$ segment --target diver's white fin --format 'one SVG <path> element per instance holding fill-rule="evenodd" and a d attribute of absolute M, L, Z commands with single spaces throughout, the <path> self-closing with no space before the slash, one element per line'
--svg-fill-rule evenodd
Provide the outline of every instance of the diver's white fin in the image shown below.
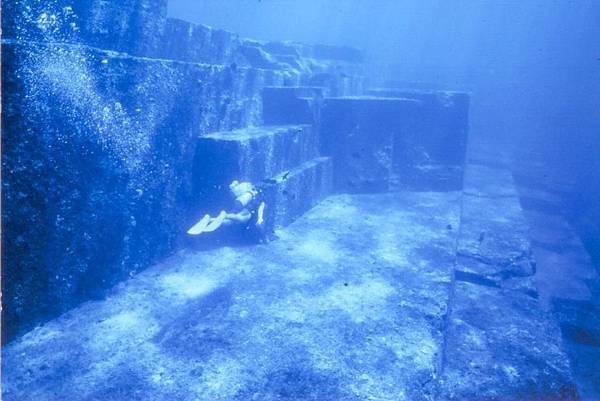
<path fill-rule="evenodd" d="M 210 220 L 210 216 L 207 214 L 186 232 L 188 233 L 186 234 L 193 235 L 198 235 L 202 233 L 205 229 L 207 225 Z"/>
<path fill-rule="evenodd" d="M 222 211 L 219 215 L 211 220 L 209 224 L 205 227 L 204 232 L 212 232 L 218 229 L 223 223 L 227 215 L 225 211 Z"/>

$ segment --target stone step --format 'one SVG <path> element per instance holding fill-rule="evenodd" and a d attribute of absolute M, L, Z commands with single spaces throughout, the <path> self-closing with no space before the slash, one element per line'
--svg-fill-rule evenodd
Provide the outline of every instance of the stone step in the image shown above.
<path fill-rule="evenodd" d="M 461 231 L 457 248 L 457 253 L 467 259 L 480 262 L 492 270 L 488 271 L 472 271 L 479 274 L 504 276 L 512 273 L 519 274 L 515 269 L 520 270 L 521 267 L 530 272 L 530 268 L 525 266 L 531 261 L 531 251 L 529 237 L 529 228 L 517 198 L 502 197 L 498 198 L 482 197 L 463 194 L 463 214 L 461 222 Z M 521 266 L 521 261 L 526 265 Z"/>
<path fill-rule="evenodd" d="M 600 369 L 592 368 L 597 365 L 600 360 L 600 347 L 584 345 L 580 343 L 565 341 L 564 346 L 569 355 L 571 368 L 581 401 L 593 401 L 600 400 Z"/>
<path fill-rule="evenodd" d="M 325 88 L 319 87 L 265 87 L 263 90 L 263 122 L 266 124 L 272 124 L 276 125 L 285 124 L 313 124 L 318 120 L 318 116 L 324 93 Z"/>
<path fill-rule="evenodd" d="M 290 170 L 301 164 L 318 156 L 318 138 L 314 130 L 308 125 L 277 126 L 253 127 L 209 134 L 198 139 L 193 166 L 193 191 L 195 200 L 204 201 L 211 198 L 211 194 L 221 192 L 233 180 L 248 181 L 256 183 L 268 178 L 275 176 L 281 172 Z"/>
<path fill-rule="evenodd" d="M 511 171 L 505 168 L 491 167 L 479 164 L 472 164 L 468 163 L 466 167 L 464 174 L 463 190 L 465 194 L 475 196 L 498 198 L 503 197 L 519 197 Z"/>
<path fill-rule="evenodd" d="M 407 152 L 396 152 L 395 163 L 399 168 L 409 167 L 416 164 L 453 164 L 462 165 L 465 161 L 467 137 L 469 126 L 469 108 L 470 98 L 468 93 L 447 91 L 426 91 L 391 89 L 372 89 L 367 91 L 367 94 L 383 98 L 401 98 L 415 101 L 420 104 L 418 116 L 407 131 L 397 138 Z"/>
<path fill-rule="evenodd" d="M 394 162 L 395 152 L 402 150 L 395 145 L 402 133 L 407 131 L 419 112 L 419 102 L 400 98 L 355 97 L 325 98 L 322 114 L 321 136 L 323 153 L 334 157 L 334 183 L 336 188 L 344 192 L 356 193 L 365 192 L 383 192 L 389 190 L 391 179 L 394 173 Z"/>
<path fill-rule="evenodd" d="M 332 160 L 328 157 L 319 157 L 306 162 L 295 168 L 281 173 L 271 179 L 265 181 L 263 188 L 266 203 L 265 214 L 265 222 L 269 228 L 280 228 L 288 225 L 307 211 L 332 192 Z"/>
<path fill-rule="evenodd" d="M 555 298 L 552 303 L 553 311 L 559 322 L 564 340 L 589 346 L 600 347 L 600 306 L 588 301 L 584 301 L 560 298 Z"/>
<path fill-rule="evenodd" d="M 322 126 L 321 135 L 323 152 L 334 157 L 334 181 L 336 187 L 346 192 L 374 192 L 400 189 L 445 191 L 461 189 L 466 148 L 468 96 L 422 95 L 423 99 L 415 96 L 382 97 L 374 96 L 354 96 L 325 99 L 321 115 Z"/>
<path fill-rule="evenodd" d="M 465 168 L 461 226 L 457 247 L 456 270 L 455 276 L 458 281 L 468 282 L 490 287 L 517 290 L 534 298 L 538 296 L 533 277 L 536 272 L 536 264 L 531 252 L 530 233 L 528 224 L 521 207 L 510 170 L 479 164 L 468 163 Z"/>
<path fill-rule="evenodd" d="M 560 329 L 548 312 L 543 311 L 538 301 L 518 291 L 508 291 L 466 282 L 457 282 L 452 306 L 447 323 L 446 346 L 440 392 L 442 400 L 540 400 L 545 399 L 578 400 L 576 386 L 570 370 L 569 360 L 562 348 Z"/>

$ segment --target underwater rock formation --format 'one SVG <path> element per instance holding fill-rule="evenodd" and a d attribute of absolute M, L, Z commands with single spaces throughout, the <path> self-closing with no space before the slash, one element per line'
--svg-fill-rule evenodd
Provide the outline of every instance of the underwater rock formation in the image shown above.
<path fill-rule="evenodd" d="M 193 176 L 192 203 L 197 205 L 198 217 L 207 212 L 218 213 L 228 202 L 229 195 L 226 189 L 230 182 L 237 179 L 252 182 L 263 194 L 266 204 L 265 219 L 266 229 L 269 233 L 275 228 L 289 224 L 295 218 L 308 210 L 332 191 L 332 166 L 330 158 L 319 156 L 318 138 L 316 126 L 305 125 L 294 125 L 252 127 L 229 131 L 213 133 L 199 137 L 192 168 Z"/>
<path fill-rule="evenodd" d="M 334 156 L 336 187 L 342 191 L 353 192 L 384 191 L 390 189 L 435 190 L 457 190 L 462 188 L 463 165 L 465 160 L 468 129 L 469 97 L 466 93 L 444 92 L 424 92 L 387 89 L 383 90 L 367 90 L 368 96 L 356 96 L 325 99 L 321 114 L 323 134 L 322 138 L 324 153 Z"/>
<path fill-rule="evenodd" d="M 19 334 L 87 299 L 101 296 L 109 287 L 176 249 L 197 207 L 192 180 L 197 138 L 208 133 L 262 124 L 262 87 L 310 83 L 314 76 L 326 77 L 333 94 L 360 88 L 360 52 L 287 43 L 266 45 L 254 43 L 259 53 L 274 62 L 267 66 L 247 53 L 248 44 L 233 33 L 166 18 L 166 0 L 129 0 L 116 5 L 103 0 L 81 1 L 49 1 L 22 0 L 3 3 L 2 75 L 3 263 L 3 341 L 9 341 Z M 342 80 L 339 75 L 346 67 L 349 71 Z"/>
<path fill-rule="evenodd" d="M 95 399 L 325 399 L 362 400 L 375 397 L 419 400 L 578 399 L 569 363 L 561 344 L 561 334 L 583 346 L 596 346 L 596 320 L 585 326 L 567 316 L 558 324 L 542 306 L 532 280 L 537 268 L 527 224 L 511 172 L 490 150 L 470 146 L 473 154 L 465 164 L 468 124 L 469 95 L 455 92 L 411 92 L 398 89 L 372 90 L 362 96 L 362 52 L 353 49 L 240 39 L 235 34 L 166 18 L 164 1 L 125 1 L 120 8 L 102 0 L 41 2 L 12 2 L 5 10 L 7 35 L 3 42 L 3 273 L 4 317 L 3 397 L 16 400 Z M 279 240 L 254 246 L 183 250 L 173 257 L 163 260 L 180 247 L 185 231 L 197 216 L 223 208 L 225 189 L 232 179 L 248 180 L 262 187 L 269 229 L 289 226 L 278 231 Z M 117 282 L 109 296 L 97 302 L 82 302 L 102 295 Z M 163 262 L 141 272 L 159 257 Z M 14 337 L 43 322 L 20 338 Z"/>

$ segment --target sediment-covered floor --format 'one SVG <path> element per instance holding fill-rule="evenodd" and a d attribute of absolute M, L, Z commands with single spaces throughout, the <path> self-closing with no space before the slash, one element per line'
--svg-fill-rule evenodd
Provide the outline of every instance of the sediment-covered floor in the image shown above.
<path fill-rule="evenodd" d="M 465 189 L 461 192 L 410 192 L 331 196 L 278 234 L 278 239 L 265 245 L 207 250 L 185 250 L 119 285 L 106 300 L 90 302 L 36 329 L 5 347 L 3 357 L 3 395 L 5 400 L 474 400 L 533 400 L 576 399 L 576 390 L 556 319 L 539 300 L 533 277 L 528 226 L 511 173 L 500 165 L 472 158 L 465 174 Z"/>

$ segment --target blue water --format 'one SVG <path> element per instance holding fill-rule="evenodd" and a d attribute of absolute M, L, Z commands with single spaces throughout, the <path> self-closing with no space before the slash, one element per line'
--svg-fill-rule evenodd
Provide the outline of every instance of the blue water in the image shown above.
<path fill-rule="evenodd" d="M 326 0 L 124 0 L 118 4 L 101 0 L 2 0 L 2 398 L 8 400 L 559 400 L 600 400 L 600 142 L 600 1 Z"/>

